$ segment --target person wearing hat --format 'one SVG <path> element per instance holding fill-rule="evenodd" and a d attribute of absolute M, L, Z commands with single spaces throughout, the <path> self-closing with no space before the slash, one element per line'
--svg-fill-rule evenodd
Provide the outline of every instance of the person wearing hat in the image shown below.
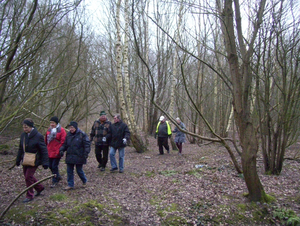
<path fill-rule="evenodd" d="M 161 116 L 159 119 L 159 121 L 156 128 L 155 138 L 155 140 L 157 136 L 158 138 L 159 154 L 162 155 L 164 154 L 163 148 L 164 146 L 168 153 L 169 153 L 168 137 L 170 138 L 172 134 L 171 128 L 169 124 L 166 120 L 164 116 Z"/>
<path fill-rule="evenodd" d="M 23 122 L 23 132 L 20 139 L 19 147 L 17 156 L 16 160 L 16 164 L 18 167 L 22 161 L 23 167 L 23 171 L 25 179 L 26 184 L 27 188 L 38 181 L 34 176 L 34 174 L 37 169 L 39 165 L 42 165 L 44 169 L 48 169 L 49 164 L 47 148 L 45 144 L 43 135 L 39 133 L 35 127 L 34 128 L 34 123 L 32 119 L 26 118 Z M 23 201 L 24 204 L 33 200 L 35 196 L 39 196 L 44 189 L 44 186 L 41 184 L 37 184 L 32 188 L 27 191 L 26 197 Z M 34 166 L 25 165 L 24 158 L 25 153 L 32 153 L 36 154 L 35 157 Z M 38 192 L 34 195 L 34 189 Z"/>
<path fill-rule="evenodd" d="M 183 130 L 186 130 L 185 124 L 181 121 L 179 117 L 177 117 L 176 120 L 177 123 L 176 128 L 171 132 L 176 133 L 175 140 L 176 146 L 177 146 L 179 151 L 179 155 L 182 155 L 182 144 L 185 143 L 186 140 L 185 133 L 184 133 L 178 129 L 179 127 Z"/>
<path fill-rule="evenodd" d="M 56 175 L 56 176 L 52 178 L 52 184 L 49 186 L 52 188 L 56 186 L 61 179 L 61 177 L 59 173 L 59 167 L 58 169 L 59 163 L 61 158 L 59 150 L 63 143 L 64 143 L 66 136 L 66 132 L 64 128 L 59 124 L 59 120 L 57 116 L 53 116 L 50 120 L 50 126 L 47 131 L 45 137 L 45 142 L 47 146 L 49 159 L 49 167 L 52 173 Z"/>
<path fill-rule="evenodd" d="M 98 168 L 101 168 L 101 171 L 105 171 L 105 170 L 108 160 L 109 143 L 111 138 L 111 122 L 107 119 L 105 111 L 101 111 L 100 114 L 100 118 L 94 122 L 90 134 L 90 141 L 94 140 L 95 144 L 95 152 L 96 158 L 98 162 Z"/>
<path fill-rule="evenodd" d="M 86 186 L 87 179 L 83 170 L 83 164 L 86 164 L 89 152 L 90 152 L 90 142 L 88 136 L 82 131 L 78 127 L 78 123 L 72 120 L 68 126 L 69 131 L 63 144 L 60 148 L 60 154 L 62 158 L 66 151 L 66 156 L 65 161 L 67 165 L 67 178 L 68 186 L 63 190 L 70 190 L 74 188 L 74 168 L 75 166 L 78 175 L 82 181 L 83 185 Z"/>

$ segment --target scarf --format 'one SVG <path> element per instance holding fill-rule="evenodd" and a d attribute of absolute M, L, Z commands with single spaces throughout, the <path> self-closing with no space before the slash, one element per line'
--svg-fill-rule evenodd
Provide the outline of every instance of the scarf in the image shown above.
<path fill-rule="evenodd" d="M 56 138 L 57 130 L 59 128 L 60 124 L 58 123 L 56 127 L 57 128 L 51 128 L 51 130 L 47 137 L 47 142 L 48 144 L 53 140 Z"/>

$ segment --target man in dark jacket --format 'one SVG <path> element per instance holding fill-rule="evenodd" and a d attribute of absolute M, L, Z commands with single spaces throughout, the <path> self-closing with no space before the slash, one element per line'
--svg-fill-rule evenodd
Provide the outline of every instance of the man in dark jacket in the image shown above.
<path fill-rule="evenodd" d="M 20 141 L 18 153 L 16 160 L 16 165 L 19 166 L 24 157 L 25 152 L 34 153 L 36 154 L 35 166 L 28 166 L 23 164 L 23 171 L 25 179 L 26 184 L 27 188 L 38 181 L 34 176 L 34 174 L 39 165 L 43 165 L 43 169 L 48 169 L 49 164 L 47 147 L 46 146 L 43 135 L 39 133 L 35 127 L 34 128 L 34 123 L 32 119 L 28 118 L 23 121 L 23 128 L 24 132 L 21 136 Z M 37 184 L 32 188 L 27 191 L 26 199 L 22 201 L 25 203 L 32 201 L 34 196 L 34 188 L 37 192 L 35 196 L 39 196 L 44 189 L 44 186 L 41 184 Z"/>
<path fill-rule="evenodd" d="M 99 164 L 97 168 L 101 168 L 101 171 L 105 171 L 105 169 L 108 159 L 109 142 L 111 138 L 111 134 L 110 130 L 111 122 L 107 120 L 106 114 L 105 111 L 101 111 L 100 114 L 100 118 L 94 122 L 94 123 L 91 130 L 90 137 L 90 141 L 93 141 L 94 138 L 95 146 L 95 152 L 96 158 Z M 103 153 L 103 158 L 102 155 L 102 151 Z"/>
<path fill-rule="evenodd" d="M 117 163 L 115 157 L 116 151 L 119 150 L 119 173 L 123 173 L 124 169 L 124 164 L 125 148 L 130 138 L 130 133 L 127 125 L 124 122 L 123 123 L 119 114 L 114 115 L 114 124 L 111 125 L 111 137 L 112 135 L 110 146 L 111 146 L 110 151 L 110 157 L 111 167 L 112 167 L 110 171 L 113 172 L 117 170 L 118 170 Z"/>
<path fill-rule="evenodd" d="M 158 124 L 156 129 L 155 138 L 155 140 L 157 135 L 158 137 L 158 142 L 159 150 L 159 154 L 162 155 L 164 154 L 163 148 L 164 146 L 168 153 L 169 153 L 168 137 L 169 138 L 170 138 L 172 134 L 171 128 L 169 124 L 166 120 L 164 116 L 161 116 Z"/>
<path fill-rule="evenodd" d="M 60 155 L 63 156 L 66 150 L 66 156 L 67 172 L 67 176 L 68 186 L 64 190 L 70 190 L 74 188 L 74 166 L 76 166 L 76 170 L 78 175 L 82 181 L 84 186 L 86 185 L 87 179 L 83 171 L 83 164 L 87 164 L 86 163 L 90 149 L 90 142 L 88 136 L 82 131 L 78 127 L 77 122 L 73 121 L 68 125 L 70 131 L 68 132 L 64 143 L 60 149 Z"/>

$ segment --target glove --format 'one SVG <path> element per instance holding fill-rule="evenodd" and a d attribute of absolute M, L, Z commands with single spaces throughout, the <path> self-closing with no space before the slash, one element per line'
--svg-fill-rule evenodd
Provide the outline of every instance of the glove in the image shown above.
<path fill-rule="evenodd" d="M 123 144 L 127 145 L 126 144 L 127 142 L 126 138 L 123 138 Z"/>
<path fill-rule="evenodd" d="M 102 140 L 104 142 L 106 142 L 106 137 L 103 137 Z"/>
<path fill-rule="evenodd" d="M 60 151 L 60 157 L 63 157 L 64 156 L 64 152 L 62 151 Z"/>
<path fill-rule="evenodd" d="M 16 162 L 16 166 L 20 166 L 20 162 Z"/>
<path fill-rule="evenodd" d="M 43 165 L 44 170 L 45 169 L 48 169 L 48 165 Z"/>

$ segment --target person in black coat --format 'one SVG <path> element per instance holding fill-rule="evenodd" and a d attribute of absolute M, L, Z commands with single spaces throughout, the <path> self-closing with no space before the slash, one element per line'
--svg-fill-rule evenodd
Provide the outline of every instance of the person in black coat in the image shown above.
<path fill-rule="evenodd" d="M 126 146 L 129 141 L 130 137 L 130 133 L 127 125 L 124 122 L 123 123 L 119 114 L 114 115 L 114 124 L 111 125 L 111 138 L 110 147 L 111 145 L 110 152 L 110 157 L 111 167 L 112 167 L 110 171 L 112 172 L 118 170 L 117 163 L 115 157 L 115 156 L 117 149 L 119 152 L 119 173 L 123 173 L 124 169 L 124 165 L 125 149 Z"/>
<path fill-rule="evenodd" d="M 26 184 L 27 188 L 38 181 L 34 176 L 34 174 L 39 165 L 42 165 L 44 169 L 48 169 L 49 164 L 47 147 L 46 146 L 43 135 L 39 133 L 35 127 L 34 128 L 34 123 L 32 119 L 26 118 L 23 122 L 23 128 L 24 132 L 21 135 L 18 152 L 16 160 L 16 164 L 18 167 L 23 160 L 25 152 L 36 153 L 36 157 L 35 161 L 34 166 L 27 166 L 23 165 L 23 171 L 25 179 Z M 35 196 L 39 196 L 44 189 L 44 186 L 41 184 L 37 184 L 32 188 L 27 191 L 26 199 L 22 201 L 25 203 L 32 201 Z M 38 192 L 34 195 L 34 189 Z"/>
<path fill-rule="evenodd" d="M 62 158 L 66 150 L 66 157 L 65 161 L 67 165 L 67 176 L 68 186 L 64 190 L 69 190 L 74 188 L 74 166 L 76 166 L 76 170 L 78 175 L 82 181 L 84 186 L 86 185 L 87 179 L 83 170 L 83 164 L 86 164 L 89 152 L 90 152 L 90 141 L 87 135 L 82 131 L 78 127 L 77 122 L 73 121 L 68 125 L 70 131 L 68 132 L 64 143 L 60 149 L 60 154 Z"/>

